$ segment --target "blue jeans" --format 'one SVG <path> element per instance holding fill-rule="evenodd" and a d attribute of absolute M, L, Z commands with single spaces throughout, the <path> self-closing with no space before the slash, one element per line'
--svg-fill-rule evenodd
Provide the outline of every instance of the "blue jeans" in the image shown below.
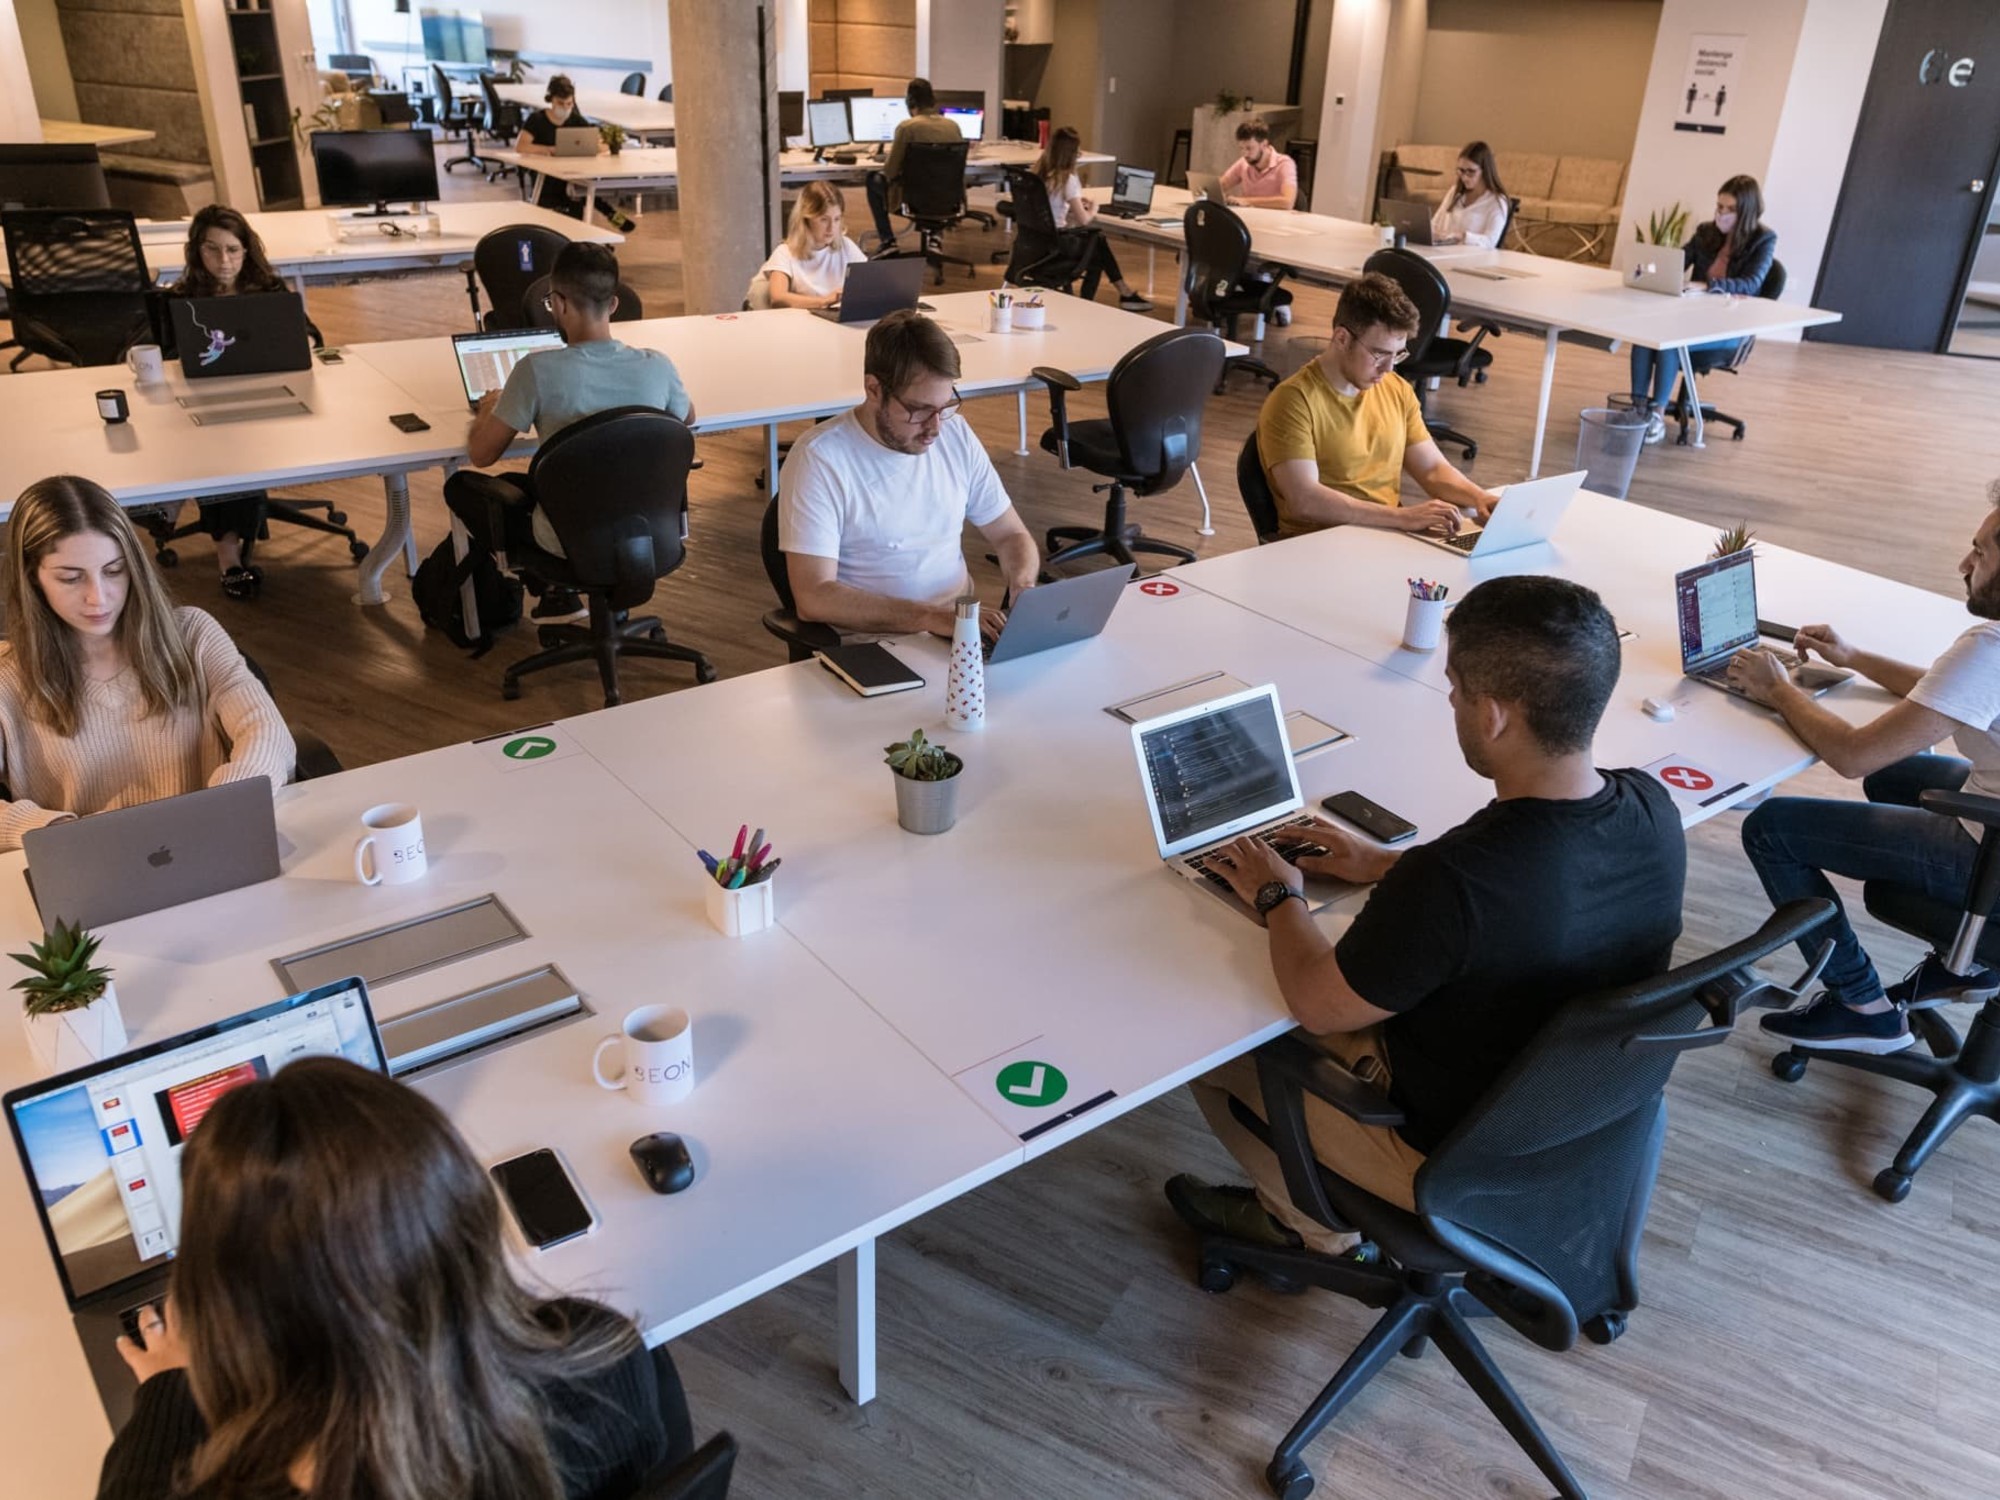
<path fill-rule="evenodd" d="M 1680 349 L 1655 350 L 1634 345 L 1630 351 L 1631 391 L 1635 397 L 1649 396 L 1656 408 L 1663 408 L 1672 396 L 1674 385 L 1681 369 L 1682 358 Z M 1696 349 L 1722 351 L 1725 361 L 1740 341 L 1722 340 L 1711 343 L 1689 346 Z"/>
<path fill-rule="evenodd" d="M 1774 906 L 1810 896 L 1832 900 L 1838 912 L 1832 930 L 1819 929 L 1798 944 L 1809 961 L 1829 935 L 1836 943 L 1822 978 L 1829 991 L 1850 1006 L 1862 1006 L 1883 998 L 1883 984 L 1851 927 L 1827 873 L 1862 880 L 1888 881 L 1954 903 L 1964 898 L 1979 846 L 1957 820 L 1919 809 L 1919 793 L 1931 789 L 1958 790 L 1971 770 L 1964 760 L 1928 753 L 1909 757 L 1863 779 L 1866 802 L 1784 797 L 1771 798 L 1749 814 L 1742 829 L 1743 846 Z"/>

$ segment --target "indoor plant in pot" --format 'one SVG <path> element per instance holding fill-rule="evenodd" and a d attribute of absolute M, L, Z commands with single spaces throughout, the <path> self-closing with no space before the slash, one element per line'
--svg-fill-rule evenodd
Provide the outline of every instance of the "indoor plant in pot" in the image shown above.
<path fill-rule="evenodd" d="M 899 821 L 904 830 L 920 834 L 938 834 L 952 828 L 956 818 L 956 779 L 965 766 L 961 758 L 925 738 L 921 728 L 913 730 L 910 739 L 885 747 L 885 758 L 894 773 Z"/>
<path fill-rule="evenodd" d="M 627 138 L 627 134 L 623 127 L 614 123 L 606 122 L 599 126 L 600 135 L 612 155 L 620 154 Z"/>
<path fill-rule="evenodd" d="M 101 938 L 59 919 L 30 953 L 10 955 L 31 972 L 12 986 L 25 994 L 23 1017 L 30 1047 L 41 1067 L 49 1073 L 62 1072 L 123 1051 L 128 1041 L 109 969 L 93 963 Z"/>

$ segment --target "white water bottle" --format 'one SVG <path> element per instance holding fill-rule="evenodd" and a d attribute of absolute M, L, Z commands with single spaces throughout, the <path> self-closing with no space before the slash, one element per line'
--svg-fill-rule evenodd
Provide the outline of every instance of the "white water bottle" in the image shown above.
<path fill-rule="evenodd" d="M 953 731 L 970 731 L 983 729 L 985 723 L 984 672 L 978 597 L 968 594 L 955 600 L 955 618 L 947 681 L 946 726 Z"/>

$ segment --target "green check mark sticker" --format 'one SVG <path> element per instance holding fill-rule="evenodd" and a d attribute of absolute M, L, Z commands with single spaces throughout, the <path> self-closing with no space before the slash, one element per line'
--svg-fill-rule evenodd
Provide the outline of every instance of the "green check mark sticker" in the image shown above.
<path fill-rule="evenodd" d="M 1053 1065 L 1031 1060 L 1017 1060 L 1002 1068 L 995 1078 L 995 1085 L 1001 1097 L 1010 1103 L 1029 1108 L 1037 1108 L 1056 1103 L 1068 1092 L 1068 1082 L 1064 1074 Z"/>
<path fill-rule="evenodd" d="M 536 735 L 525 735 L 506 742 L 502 747 L 502 753 L 511 760 L 524 761 L 537 759 L 552 753 L 557 749 L 556 741 L 549 737 Z"/>

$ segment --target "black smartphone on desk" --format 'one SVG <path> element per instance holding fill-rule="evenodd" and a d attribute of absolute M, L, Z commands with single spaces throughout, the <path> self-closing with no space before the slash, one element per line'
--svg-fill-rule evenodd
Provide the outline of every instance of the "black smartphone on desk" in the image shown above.
<path fill-rule="evenodd" d="M 536 1250 L 546 1249 L 588 1233 L 595 1226 L 596 1219 L 554 1149 L 544 1148 L 494 1164 L 488 1171 L 508 1205 L 524 1238 Z"/>
<path fill-rule="evenodd" d="M 1354 791 L 1347 791 L 1324 798 L 1321 804 L 1327 811 L 1359 828 L 1384 845 L 1399 843 L 1414 837 L 1418 830 L 1416 825 L 1384 808 L 1370 799 Z"/>

